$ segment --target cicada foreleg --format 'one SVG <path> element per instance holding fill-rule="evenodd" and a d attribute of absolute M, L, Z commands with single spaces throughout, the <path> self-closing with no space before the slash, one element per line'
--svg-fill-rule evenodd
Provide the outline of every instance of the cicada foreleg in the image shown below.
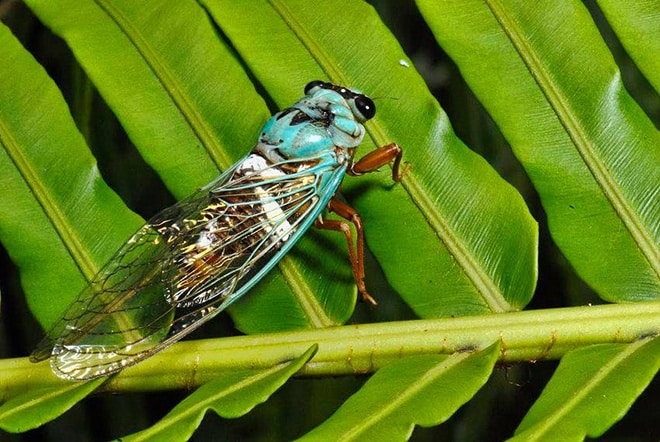
<path fill-rule="evenodd" d="M 324 219 L 320 217 L 316 220 L 315 225 L 317 228 L 341 232 L 345 235 L 347 241 L 350 260 L 358 290 L 363 299 L 373 305 L 377 304 L 374 298 L 367 292 L 364 280 L 365 275 L 364 268 L 364 232 L 360 216 L 355 209 L 333 197 L 328 205 L 328 209 L 346 220 L 346 221 Z M 350 227 L 350 223 L 354 225 L 356 232 L 356 238 L 354 239 Z"/>
<path fill-rule="evenodd" d="M 401 165 L 403 151 L 399 145 L 392 143 L 376 149 L 368 153 L 352 165 L 347 172 L 350 175 L 356 176 L 375 171 L 388 163 L 392 163 L 392 177 L 393 181 L 398 182 L 406 175 L 410 168 L 410 163 L 404 163 L 402 170 Z"/>

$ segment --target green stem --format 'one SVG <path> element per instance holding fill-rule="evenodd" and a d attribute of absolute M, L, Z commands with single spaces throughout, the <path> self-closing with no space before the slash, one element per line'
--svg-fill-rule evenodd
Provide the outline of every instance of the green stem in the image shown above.
<path fill-rule="evenodd" d="M 636 303 L 540 310 L 466 317 L 356 325 L 281 333 L 181 342 L 110 379 L 101 389 L 107 391 L 142 391 L 189 388 L 200 385 L 230 369 L 243 368 L 264 369 L 303 354 L 314 342 L 319 344 L 318 354 L 298 374 L 302 376 L 331 376 L 372 372 L 392 361 L 408 355 L 431 353 L 447 354 L 463 350 L 483 349 L 499 339 L 501 347 L 500 362 L 532 361 L 559 358 L 568 351 L 583 346 L 604 343 L 630 343 L 641 337 L 660 333 L 660 302 Z M 68 382 L 57 379 L 50 371 L 48 364 L 32 364 L 25 358 L 0 360 L 0 402 L 20 391 L 64 385 Z"/>

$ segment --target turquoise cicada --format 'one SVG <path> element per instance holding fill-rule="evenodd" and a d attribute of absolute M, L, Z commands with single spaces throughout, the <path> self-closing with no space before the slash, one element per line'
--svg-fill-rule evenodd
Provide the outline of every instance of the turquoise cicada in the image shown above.
<path fill-rule="evenodd" d="M 371 99 L 357 91 L 315 80 L 305 87 L 305 96 L 292 106 L 274 115 L 265 125 L 257 143 L 250 153 L 215 180 L 189 197 L 157 214 L 124 244 L 81 293 L 31 355 L 34 362 L 49 358 L 53 370 L 58 376 L 73 380 L 91 379 L 111 374 L 147 358 L 183 337 L 216 315 L 244 294 L 272 268 L 311 225 L 343 232 L 348 240 L 350 258 L 358 288 L 363 298 L 373 303 L 364 285 L 363 234 L 359 215 L 351 208 L 334 197 L 345 174 L 361 175 L 393 161 L 393 180 L 400 180 L 401 149 L 394 144 L 383 147 L 354 162 L 355 151 L 365 135 L 363 123 L 375 115 L 375 105 Z M 348 222 L 321 218 L 326 207 L 356 226 L 357 237 L 354 241 Z"/>

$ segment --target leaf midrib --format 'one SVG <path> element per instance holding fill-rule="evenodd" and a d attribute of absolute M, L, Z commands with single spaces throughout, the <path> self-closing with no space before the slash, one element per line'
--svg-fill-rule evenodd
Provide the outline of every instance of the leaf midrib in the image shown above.
<path fill-rule="evenodd" d="M 576 392 L 565 402 L 560 406 L 555 408 L 553 413 L 533 428 L 533 435 L 530 440 L 540 440 L 544 439 L 544 435 L 556 433 L 558 423 L 564 419 L 580 405 L 587 397 L 592 392 L 601 385 L 604 380 L 614 371 L 618 368 L 620 364 L 645 345 L 651 342 L 653 339 L 646 339 L 634 343 L 628 344 L 626 348 L 614 358 L 597 370 L 593 377 Z"/>
<path fill-rule="evenodd" d="M 98 5 L 117 26 L 135 48 L 163 87 L 164 92 L 168 94 L 174 104 L 195 134 L 219 170 L 226 170 L 231 166 L 232 162 L 225 152 L 215 136 L 213 131 L 196 107 L 190 100 L 185 90 L 165 62 L 159 57 L 158 52 L 154 50 L 142 34 L 122 12 L 110 2 L 106 0 L 95 0 Z"/>
<path fill-rule="evenodd" d="M 486 3 L 530 73 L 571 140 L 597 184 L 621 221 L 625 225 L 634 241 L 656 275 L 660 280 L 660 248 L 624 194 L 622 190 L 597 153 L 597 147 L 589 140 L 588 132 L 571 110 L 570 101 L 553 81 L 551 76 L 527 40 L 515 19 L 508 14 L 506 8 L 500 4 L 499 0 L 487 0 Z"/>
<path fill-rule="evenodd" d="M 13 135 L 8 125 L 0 116 L 0 141 L 4 146 L 7 153 L 25 183 L 32 193 L 53 227 L 56 234 L 60 239 L 62 244 L 72 258 L 74 264 L 86 280 L 90 281 L 98 271 L 98 267 L 90 254 L 89 249 L 83 246 L 83 242 L 72 225 L 48 186 L 42 179 L 33 165 L 26 156 L 20 144 Z"/>
<path fill-rule="evenodd" d="M 241 390 L 256 384 L 264 379 L 281 370 L 283 366 L 277 365 L 270 369 L 255 373 L 234 384 L 230 385 L 183 411 L 181 411 L 171 416 L 166 416 L 154 426 L 145 430 L 130 440 L 136 441 L 147 440 L 158 434 L 162 434 L 169 428 L 177 426 L 180 422 L 184 421 L 190 417 L 193 417 L 202 411 L 216 408 L 213 404 Z M 223 415 L 219 411 L 218 414 Z"/>
<path fill-rule="evenodd" d="M 376 409 L 370 409 L 371 413 L 367 412 L 361 420 L 359 427 L 355 427 L 353 430 L 342 435 L 341 440 L 358 440 L 361 434 L 393 414 L 393 413 L 406 405 L 412 397 L 416 395 L 439 377 L 444 375 L 450 370 L 454 368 L 472 354 L 467 353 L 458 353 L 445 359 L 429 370 L 422 376 L 413 383 L 403 392 L 393 399 L 386 406 Z"/>

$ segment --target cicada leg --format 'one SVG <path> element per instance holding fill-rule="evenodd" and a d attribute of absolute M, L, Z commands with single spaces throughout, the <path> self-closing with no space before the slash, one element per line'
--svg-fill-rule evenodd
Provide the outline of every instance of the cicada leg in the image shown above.
<path fill-rule="evenodd" d="M 362 223 L 360 216 L 355 209 L 333 197 L 328 205 L 328 209 L 348 221 L 333 220 L 329 220 L 319 217 L 315 223 L 315 226 L 322 229 L 341 232 L 346 236 L 351 264 L 358 290 L 363 299 L 373 305 L 377 305 L 375 299 L 367 292 L 364 280 L 365 275 L 364 268 L 364 233 Z M 353 224 L 356 230 L 357 238 L 354 240 L 350 227 L 349 222 Z"/>
<path fill-rule="evenodd" d="M 352 165 L 347 172 L 350 175 L 356 176 L 375 171 L 381 167 L 391 162 L 393 163 L 392 168 L 392 179 L 396 182 L 400 181 L 410 169 L 410 164 L 405 163 L 402 171 L 400 169 L 403 151 L 397 144 L 392 143 L 376 149 L 368 153 Z"/>

